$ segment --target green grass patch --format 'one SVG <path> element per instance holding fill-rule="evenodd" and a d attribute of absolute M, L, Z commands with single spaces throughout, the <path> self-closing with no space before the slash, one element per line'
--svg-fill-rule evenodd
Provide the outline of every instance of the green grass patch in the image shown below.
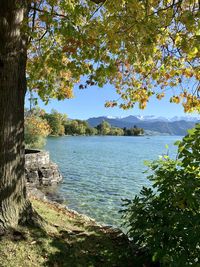
<path fill-rule="evenodd" d="M 101 227 L 91 220 L 70 211 L 66 210 L 59 205 L 55 205 L 35 199 L 32 199 L 31 201 L 35 209 L 46 222 L 42 228 L 20 228 L 13 234 L 9 236 L 5 236 L 1 237 L 0 248 L 0 267 L 33 267 L 38 266 L 66 267 L 119 266 L 134 266 L 129 243 L 125 236 L 105 227 Z"/>

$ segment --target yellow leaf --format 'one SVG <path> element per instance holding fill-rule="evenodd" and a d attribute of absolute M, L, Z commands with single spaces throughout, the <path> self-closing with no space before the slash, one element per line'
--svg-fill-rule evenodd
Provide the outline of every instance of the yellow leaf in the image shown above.
<path fill-rule="evenodd" d="M 198 52 L 198 48 L 196 47 L 194 47 L 188 54 L 189 57 L 192 58 L 196 56 Z"/>

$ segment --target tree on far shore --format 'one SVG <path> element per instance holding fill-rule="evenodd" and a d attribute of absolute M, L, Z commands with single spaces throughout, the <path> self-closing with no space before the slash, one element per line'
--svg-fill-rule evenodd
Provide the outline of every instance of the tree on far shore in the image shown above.
<path fill-rule="evenodd" d="M 51 129 L 51 135 L 60 136 L 64 135 L 65 133 L 65 129 L 64 125 L 65 125 L 67 120 L 67 116 L 66 114 L 62 114 L 56 111 L 57 110 L 52 110 L 51 113 L 45 113 L 43 117 L 46 119 Z"/>
<path fill-rule="evenodd" d="M 111 129 L 111 126 L 107 121 L 103 120 L 102 123 L 101 123 L 98 125 L 96 127 L 98 131 L 98 134 L 103 135 L 108 135 Z"/>

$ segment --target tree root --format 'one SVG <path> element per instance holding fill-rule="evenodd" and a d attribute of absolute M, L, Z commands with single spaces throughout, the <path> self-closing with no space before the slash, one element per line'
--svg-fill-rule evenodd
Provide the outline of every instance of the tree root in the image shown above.
<path fill-rule="evenodd" d="M 25 206 L 22 213 L 20 215 L 19 226 L 29 226 L 33 227 L 44 228 L 44 226 L 46 223 L 46 222 L 33 208 L 31 203 L 27 198 Z"/>

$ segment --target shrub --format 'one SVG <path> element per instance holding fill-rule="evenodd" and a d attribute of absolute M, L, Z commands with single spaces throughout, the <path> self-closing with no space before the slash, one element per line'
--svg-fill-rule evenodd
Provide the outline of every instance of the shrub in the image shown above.
<path fill-rule="evenodd" d="M 25 144 L 27 148 L 42 148 L 45 144 L 45 138 L 50 132 L 50 127 L 47 122 L 47 121 L 43 119 L 40 117 L 34 115 L 30 115 L 25 118 Z"/>
<path fill-rule="evenodd" d="M 167 155 L 160 159 L 149 164 L 150 169 L 154 172 L 148 177 L 152 183 L 154 188 L 147 188 L 143 187 L 139 196 L 135 196 L 134 200 L 125 200 L 123 214 L 125 224 L 128 228 L 128 234 L 134 244 L 140 248 L 148 251 L 154 261 L 159 261 L 164 266 L 178 267 L 191 266 L 200 266 L 200 124 L 197 124 L 195 128 L 189 131 L 188 135 L 184 137 L 182 141 L 175 142 L 178 146 L 178 152 L 176 160 L 170 159 Z"/>

